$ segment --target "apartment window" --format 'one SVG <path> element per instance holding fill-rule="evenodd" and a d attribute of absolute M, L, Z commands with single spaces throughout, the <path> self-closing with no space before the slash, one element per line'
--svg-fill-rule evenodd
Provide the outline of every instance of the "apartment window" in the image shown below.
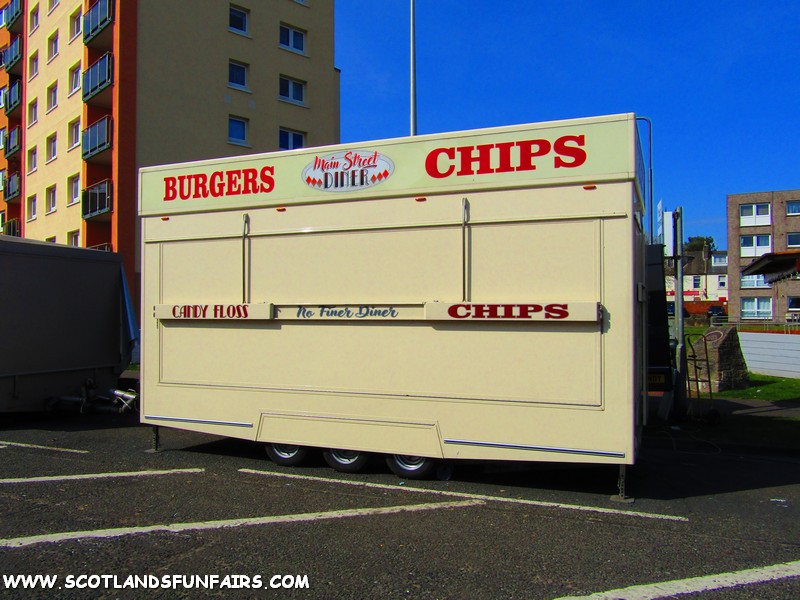
<path fill-rule="evenodd" d="M 48 46 L 47 44 L 48 52 L 48 62 L 54 59 L 58 55 L 59 49 L 58 35 L 58 31 L 57 31 L 48 38 Z"/>
<path fill-rule="evenodd" d="M 28 150 L 27 155 L 27 172 L 30 173 L 37 169 L 37 148 L 34 146 Z"/>
<path fill-rule="evenodd" d="M 70 41 L 75 38 L 82 33 L 82 17 L 81 10 L 79 9 L 70 16 Z"/>
<path fill-rule="evenodd" d="M 305 39 L 306 33 L 302 31 L 287 25 L 281 25 L 280 28 L 279 42 L 281 47 L 305 54 Z"/>
<path fill-rule="evenodd" d="M 800 233 L 796 232 L 787 233 L 787 246 L 791 248 L 796 248 L 800 247 Z"/>
<path fill-rule="evenodd" d="M 45 238 L 45 242 L 56 244 L 56 236 L 52 236 L 50 237 Z"/>
<path fill-rule="evenodd" d="M 47 110 L 48 112 L 52 110 L 57 107 L 58 103 L 58 87 L 57 82 L 47 88 Z"/>
<path fill-rule="evenodd" d="M 237 144 L 247 144 L 248 136 L 248 120 L 242 118 L 230 116 L 229 119 L 229 124 L 228 131 L 229 129 L 228 141 Z"/>
<path fill-rule="evenodd" d="M 29 33 L 33 33 L 38 28 L 39 24 L 39 8 L 38 4 L 32 8 L 29 14 Z"/>
<path fill-rule="evenodd" d="M 48 214 L 56 211 L 57 203 L 56 186 L 51 186 L 46 189 L 46 213 Z"/>
<path fill-rule="evenodd" d="M 81 197 L 80 180 L 80 174 L 75 174 L 67 179 L 67 204 L 68 206 L 80 201 Z"/>
<path fill-rule="evenodd" d="M 305 94 L 305 83 L 282 76 L 280 77 L 279 90 L 279 94 L 281 99 L 300 104 L 304 104 Z"/>
<path fill-rule="evenodd" d="M 34 99 L 29 103 L 28 108 L 28 126 L 34 125 L 38 120 L 38 99 Z"/>
<path fill-rule="evenodd" d="M 740 257 L 758 257 L 771 251 L 771 236 L 767 234 L 762 235 L 748 235 L 740 236 Z"/>
<path fill-rule="evenodd" d="M 701 276 L 692 276 L 692 288 L 695 289 L 700 289 L 701 287 Z"/>
<path fill-rule="evenodd" d="M 788 311 L 795 312 L 800 312 L 800 297 L 796 296 L 788 296 L 787 299 L 787 307 Z"/>
<path fill-rule="evenodd" d="M 46 161 L 49 162 L 53 160 L 57 157 L 57 135 L 58 134 L 54 133 L 48 137 L 46 141 Z"/>
<path fill-rule="evenodd" d="M 300 132 L 281 128 L 279 132 L 279 148 L 283 150 L 288 150 L 302 148 L 305 146 L 305 134 Z"/>
<path fill-rule="evenodd" d="M 727 275 L 719 275 L 718 278 L 718 288 L 722 289 L 727 288 Z"/>
<path fill-rule="evenodd" d="M 48 12 L 52 12 L 60 2 L 60 0 L 48 0 Z"/>
<path fill-rule="evenodd" d="M 67 232 L 67 244 L 76 247 L 80 247 L 80 230 L 75 230 L 73 231 Z"/>
<path fill-rule="evenodd" d="M 81 138 L 80 119 L 76 119 L 68 124 L 68 138 L 69 150 L 81 144 Z"/>
<path fill-rule="evenodd" d="M 81 67 L 79 62 L 78 64 L 71 68 L 69 72 L 69 96 L 80 90 L 81 86 Z"/>
<path fill-rule="evenodd" d="M 800 200 L 795 201 L 790 201 L 786 203 L 786 212 L 788 216 L 796 215 L 800 215 Z"/>
<path fill-rule="evenodd" d="M 6 144 L 7 131 L 6 128 L 2 128 L 1 130 L 0 128 L 0 150 L 4 149 Z"/>
<path fill-rule="evenodd" d="M 248 82 L 249 66 L 246 64 L 231 60 L 229 63 L 229 78 L 228 82 L 229 86 L 240 89 L 247 90 L 248 88 Z"/>
<path fill-rule="evenodd" d="M 727 266 L 728 264 L 728 259 L 727 254 L 723 255 L 712 255 L 712 266 L 716 267 Z"/>
<path fill-rule="evenodd" d="M 0 191 L 5 191 L 6 174 L 7 176 L 6 169 L 0 169 Z"/>
<path fill-rule="evenodd" d="M 3 86 L 4 87 L 0 87 L 0 108 L 3 108 L 5 105 L 5 101 L 7 93 L 7 87 Z M 0 55 L 2 55 L 2 51 L 0 51 Z"/>
<path fill-rule="evenodd" d="M 770 203 L 759 203 L 757 204 L 744 204 L 740 205 L 740 226 L 771 225 L 770 208 Z"/>
<path fill-rule="evenodd" d="M 39 66 L 38 51 L 32 54 L 29 58 L 28 64 L 28 68 L 29 80 L 34 78 L 38 74 Z"/>
<path fill-rule="evenodd" d="M 229 30 L 238 33 L 247 35 L 249 32 L 249 12 L 245 9 L 230 5 L 229 22 Z"/>
<path fill-rule="evenodd" d="M 742 275 L 740 281 L 740 286 L 742 289 L 763 288 L 768 288 L 771 286 L 765 281 L 763 273 L 762 275 L 748 275 L 746 276 Z"/>
<path fill-rule="evenodd" d="M 36 219 L 36 195 L 32 195 L 27 198 L 26 203 L 26 220 L 29 221 Z"/>
<path fill-rule="evenodd" d="M 772 297 L 741 297 L 741 315 L 742 319 L 772 319 Z"/>

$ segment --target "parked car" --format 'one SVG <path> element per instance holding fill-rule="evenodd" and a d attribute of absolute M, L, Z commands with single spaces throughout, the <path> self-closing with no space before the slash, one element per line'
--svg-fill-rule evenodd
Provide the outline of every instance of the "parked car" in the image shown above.
<path fill-rule="evenodd" d="M 674 301 L 667 301 L 667 317 L 675 317 L 675 305 Z M 683 316 L 688 318 L 689 313 L 685 306 L 683 308 Z"/>
<path fill-rule="evenodd" d="M 709 319 L 713 317 L 722 317 L 727 316 L 724 306 L 710 306 L 707 311 L 707 315 Z"/>

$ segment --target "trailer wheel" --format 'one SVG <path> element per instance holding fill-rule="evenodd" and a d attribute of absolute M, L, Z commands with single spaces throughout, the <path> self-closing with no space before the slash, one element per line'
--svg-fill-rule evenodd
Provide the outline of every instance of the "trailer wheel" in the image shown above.
<path fill-rule="evenodd" d="M 268 443 L 265 448 L 266 452 L 271 460 L 276 464 L 282 466 L 299 466 L 306 462 L 310 455 L 310 448 L 303 446 L 284 444 Z"/>
<path fill-rule="evenodd" d="M 431 477 L 435 472 L 437 467 L 438 461 L 432 458 L 408 455 L 390 455 L 386 457 L 386 462 L 390 470 L 399 477 L 409 479 L 425 479 Z"/>
<path fill-rule="evenodd" d="M 350 450 L 332 449 L 327 449 L 323 451 L 323 457 L 325 461 L 330 467 L 339 472 L 350 473 L 356 473 L 362 471 L 369 464 L 370 456 L 368 453 Z"/>

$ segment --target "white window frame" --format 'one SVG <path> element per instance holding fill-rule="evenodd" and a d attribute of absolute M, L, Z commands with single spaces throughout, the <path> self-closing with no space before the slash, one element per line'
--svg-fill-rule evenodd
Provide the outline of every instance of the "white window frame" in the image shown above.
<path fill-rule="evenodd" d="M 70 16 L 70 43 L 79 36 L 81 35 L 82 31 L 82 26 L 83 16 L 80 8 Z"/>
<path fill-rule="evenodd" d="M 787 232 L 787 236 L 786 241 L 788 248 L 800 248 L 800 232 Z M 793 242 L 790 238 L 790 236 L 794 238 Z"/>
<path fill-rule="evenodd" d="M 229 7 L 229 31 L 240 35 L 249 36 L 250 11 L 244 8 L 231 4 Z M 242 15 L 244 24 L 244 28 L 241 29 L 237 27 L 232 26 L 230 22 L 230 16 L 235 11 Z"/>
<path fill-rule="evenodd" d="M 80 230 L 75 230 L 67 232 L 67 244 L 74 247 L 80 247 Z"/>
<path fill-rule="evenodd" d="M 69 70 L 69 88 L 68 97 L 71 96 L 81 90 L 82 82 L 82 77 L 81 64 L 79 63 Z"/>
<path fill-rule="evenodd" d="M 36 218 L 37 201 L 36 194 L 27 197 L 26 202 L 26 220 L 27 222 L 35 220 Z"/>
<path fill-rule="evenodd" d="M 787 312 L 800 312 L 800 296 L 787 296 Z M 792 304 L 796 304 L 796 307 L 793 307 Z"/>
<path fill-rule="evenodd" d="M 720 289 L 727 289 L 727 275 L 718 275 L 718 286 L 716 286 Z"/>
<path fill-rule="evenodd" d="M 770 252 L 772 247 L 771 238 L 771 234 L 750 234 L 748 235 L 740 235 L 740 257 L 758 257 Z M 766 238 L 766 244 L 763 243 L 764 239 L 762 238 Z"/>
<path fill-rule="evenodd" d="M 27 112 L 27 127 L 30 127 L 34 125 L 38 122 L 38 98 L 34 98 L 33 100 L 28 103 Z"/>
<path fill-rule="evenodd" d="M 59 54 L 59 33 L 57 29 L 47 40 L 47 62 L 49 63 L 55 59 Z"/>
<path fill-rule="evenodd" d="M 770 284 L 765 281 L 763 274 L 759 275 L 740 275 L 740 289 L 746 289 L 771 288 Z"/>
<path fill-rule="evenodd" d="M 249 64 L 231 59 L 229 62 L 228 87 L 245 91 L 249 91 Z M 244 75 L 244 82 L 243 84 L 232 81 L 231 72 L 231 67 L 237 68 L 241 68 Z"/>
<path fill-rule="evenodd" d="M 786 206 L 786 212 L 787 216 L 800 215 L 800 200 L 793 200 L 791 201 L 787 201 Z"/>
<path fill-rule="evenodd" d="M 38 4 L 29 11 L 29 35 L 36 31 L 39 27 L 40 23 L 39 14 L 39 6 Z"/>
<path fill-rule="evenodd" d="M 229 115 L 228 120 L 228 142 L 232 144 L 245 146 L 249 146 L 249 120 L 245 118 L 232 115 Z M 236 138 L 231 135 L 231 124 L 235 122 L 243 124 L 244 134 L 243 139 Z"/>
<path fill-rule="evenodd" d="M 80 177 L 79 173 L 67 178 L 67 206 L 70 206 L 81 201 Z"/>
<path fill-rule="evenodd" d="M 281 23 L 279 31 L 279 46 L 283 49 L 302 55 L 306 55 L 306 50 L 307 32 L 287 24 Z M 301 42 L 301 48 L 297 48 L 295 44 L 298 38 Z M 283 42 L 284 32 L 286 32 L 287 40 L 286 44 Z"/>
<path fill-rule="evenodd" d="M 728 258 L 727 254 L 725 255 L 712 255 L 712 266 L 718 267 L 727 266 L 728 264 Z"/>
<path fill-rule="evenodd" d="M 80 117 L 68 123 L 68 140 L 69 146 L 68 151 L 72 149 L 81 145 L 81 132 Z"/>
<path fill-rule="evenodd" d="M 28 174 L 35 172 L 38 168 L 38 154 L 37 147 L 33 146 L 27 150 L 26 160 L 27 158 L 26 165 Z"/>
<path fill-rule="evenodd" d="M 279 148 L 282 150 L 291 150 L 306 147 L 306 133 L 282 127 L 279 130 Z M 281 139 L 284 134 L 287 136 L 288 144 L 282 144 Z M 301 145 L 295 145 L 296 137 L 294 136 L 300 136 L 301 141 Z"/>
<path fill-rule="evenodd" d="M 56 81 L 47 88 L 46 93 L 47 106 L 46 113 L 48 113 L 58 107 L 58 82 Z"/>
<path fill-rule="evenodd" d="M 306 82 L 282 75 L 279 77 L 279 100 L 302 106 L 306 106 Z M 284 82 L 286 82 L 287 90 L 287 95 L 283 93 Z M 299 88 L 301 99 L 296 98 L 296 92 Z"/>
<path fill-rule="evenodd" d="M 51 162 L 57 158 L 57 133 L 54 133 L 46 138 L 46 163 Z"/>
<path fill-rule="evenodd" d="M 740 307 L 741 317 L 743 320 L 747 319 L 770 320 L 773 318 L 773 306 L 772 297 L 758 296 L 754 297 L 742 297 Z M 748 306 L 752 304 L 752 307 Z"/>
<path fill-rule="evenodd" d="M 46 188 L 46 214 L 50 214 L 57 211 L 57 189 L 56 184 Z"/>
<path fill-rule="evenodd" d="M 739 206 L 740 222 L 740 227 L 753 226 L 758 226 L 771 225 L 771 205 L 768 203 L 753 203 L 749 204 L 742 204 Z"/>
<path fill-rule="evenodd" d="M 28 80 L 30 81 L 38 75 L 39 69 L 39 61 L 38 50 L 29 56 L 28 61 Z"/>

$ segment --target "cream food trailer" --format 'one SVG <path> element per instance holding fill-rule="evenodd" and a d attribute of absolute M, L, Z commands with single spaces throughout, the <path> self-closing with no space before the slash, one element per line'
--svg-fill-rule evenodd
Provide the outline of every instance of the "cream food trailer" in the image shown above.
<path fill-rule="evenodd" d="M 141 422 L 264 442 L 271 458 L 281 465 L 299 465 L 314 447 L 323 449 L 326 462 L 340 471 L 357 472 L 372 453 L 385 454 L 391 470 L 403 477 L 426 477 L 440 458 L 633 464 L 645 409 L 643 175 L 635 115 L 617 115 L 242 156 L 145 168 L 140 171 L 143 280 Z"/>

